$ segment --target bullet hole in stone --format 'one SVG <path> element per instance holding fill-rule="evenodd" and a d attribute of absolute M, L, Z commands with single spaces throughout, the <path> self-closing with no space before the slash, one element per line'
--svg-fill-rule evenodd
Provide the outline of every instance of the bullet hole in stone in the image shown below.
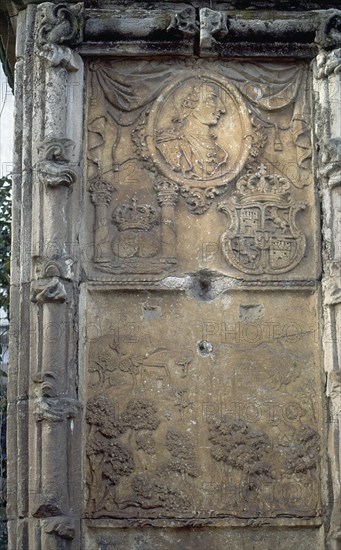
<path fill-rule="evenodd" d="M 204 356 L 208 355 L 213 352 L 213 347 L 211 343 L 210 342 L 206 340 L 202 340 L 198 345 L 199 353 Z"/>
<path fill-rule="evenodd" d="M 199 284 L 202 294 L 207 294 L 207 293 L 210 289 L 211 285 L 209 280 L 207 279 L 200 279 L 199 282 Z"/>
<path fill-rule="evenodd" d="M 194 297 L 198 299 L 207 301 L 213 299 L 212 290 L 212 283 L 209 276 L 205 274 L 200 274 L 193 277 L 191 287 L 191 292 Z"/>

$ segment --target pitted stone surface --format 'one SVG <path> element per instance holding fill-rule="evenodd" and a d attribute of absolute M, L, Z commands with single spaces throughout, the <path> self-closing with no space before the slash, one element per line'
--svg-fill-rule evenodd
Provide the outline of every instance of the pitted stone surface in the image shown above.
<path fill-rule="evenodd" d="M 14 215 L 11 362 L 9 377 L 8 500 L 10 550 L 151 549 L 219 549 L 339 550 L 341 526 L 340 438 L 341 260 L 340 192 L 341 12 L 336 2 L 276 2 L 228 2 L 134 2 L 15 2 L 18 9 L 17 72 L 16 158 L 13 193 Z"/>

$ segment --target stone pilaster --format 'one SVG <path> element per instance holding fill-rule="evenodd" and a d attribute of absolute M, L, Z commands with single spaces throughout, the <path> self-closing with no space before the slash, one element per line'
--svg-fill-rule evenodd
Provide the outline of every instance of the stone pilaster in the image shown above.
<path fill-rule="evenodd" d="M 26 317 L 25 324 L 19 323 L 19 331 L 25 338 L 27 353 L 24 359 L 24 346 L 20 345 L 19 357 L 23 357 L 26 375 L 19 377 L 24 385 L 22 394 L 27 396 L 25 420 L 18 423 L 18 457 L 25 448 L 25 467 L 17 463 L 16 480 L 19 506 L 15 515 L 26 519 L 10 523 L 9 548 L 44 548 L 55 549 L 79 547 L 79 496 L 80 484 L 77 472 L 78 464 L 73 460 L 76 454 L 80 407 L 77 391 L 77 327 L 74 317 L 78 299 L 77 286 L 79 255 L 77 247 L 78 220 L 75 208 L 79 204 L 81 173 L 83 62 L 74 48 L 80 43 L 82 36 L 82 5 L 44 3 L 38 6 L 30 6 L 19 16 L 26 24 L 19 28 L 27 35 L 23 56 L 23 73 L 15 85 L 24 87 L 23 96 L 27 105 L 23 122 L 22 142 L 24 173 L 29 180 L 23 185 L 28 198 L 22 197 L 21 238 L 23 252 L 20 256 L 22 274 L 21 279 L 31 297 L 31 309 L 27 300 L 21 310 Z M 74 470 L 72 477 L 67 464 Z M 18 34 L 19 50 L 22 38 Z"/>
<path fill-rule="evenodd" d="M 327 381 L 326 387 L 327 409 L 326 417 L 328 440 L 328 450 L 332 487 L 331 496 L 332 512 L 327 541 L 327 547 L 331 550 L 339 550 L 341 546 L 341 440 L 340 436 L 341 426 L 341 272 L 341 225 L 340 220 L 341 206 L 341 55 L 340 40 L 336 41 L 334 31 L 334 49 L 322 49 L 317 57 L 315 67 L 315 94 L 317 114 L 316 123 L 319 183 L 323 215 L 322 219 L 323 273 L 322 285 L 324 321 L 323 336 L 324 363 Z M 329 29 L 328 40 L 333 36 L 332 29 Z M 326 47 L 330 44 L 321 41 Z M 333 22 L 337 23 L 334 16 Z"/>

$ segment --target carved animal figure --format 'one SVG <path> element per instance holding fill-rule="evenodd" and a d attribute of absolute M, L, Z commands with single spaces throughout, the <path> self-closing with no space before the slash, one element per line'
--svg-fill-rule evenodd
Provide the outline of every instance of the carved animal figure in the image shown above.
<path fill-rule="evenodd" d="M 281 229 L 283 233 L 288 229 L 290 229 L 290 225 L 283 215 L 281 216 L 279 212 L 279 209 L 275 207 L 271 207 L 268 211 L 268 215 L 266 215 L 266 219 L 272 221 L 275 225 Z"/>

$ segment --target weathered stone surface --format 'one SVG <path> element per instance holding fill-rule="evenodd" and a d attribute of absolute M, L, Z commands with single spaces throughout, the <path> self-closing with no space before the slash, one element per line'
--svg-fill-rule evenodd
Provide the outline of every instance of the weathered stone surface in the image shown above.
<path fill-rule="evenodd" d="M 114 190 L 101 207 L 101 225 L 94 221 L 96 228 L 93 235 L 91 222 L 87 227 L 86 243 L 94 242 L 96 260 L 88 269 L 96 269 L 95 276 L 105 273 L 159 273 L 174 269 L 176 260 L 179 272 L 208 269 L 241 279 L 280 280 L 314 279 L 319 273 L 315 195 L 312 183 L 311 157 L 312 153 L 309 96 L 310 80 L 306 64 L 288 63 L 277 66 L 272 63 L 216 63 L 212 72 L 208 61 L 169 62 L 149 61 L 104 62 L 91 65 L 89 75 L 92 97 L 89 107 L 88 124 L 88 167 L 90 196 L 93 202 L 94 188 L 102 178 Z M 174 187 L 173 207 L 166 226 L 158 191 L 154 194 L 151 189 L 161 181 L 169 181 Z M 163 235 L 170 223 L 174 234 L 172 258 L 163 250 L 170 237 Z M 89 207 L 89 221 L 98 215 Z M 121 212 L 121 223 L 117 217 L 117 211 Z M 126 111 L 119 113 L 124 103 Z"/>
<path fill-rule="evenodd" d="M 268 522 L 308 524 L 321 516 L 320 485 L 320 457 L 323 411 L 318 369 L 318 338 L 316 332 L 316 296 L 307 292 L 275 292 L 271 297 L 262 292 L 239 292 L 224 294 L 218 300 L 204 301 L 194 295 L 170 292 L 156 294 L 144 292 L 115 293 L 92 289 L 85 303 L 85 324 L 88 328 L 85 355 L 87 368 L 85 421 L 87 425 L 87 516 L 94 519 L 111 518 L 119 524 L 147 520 L 165 525 L 248 524 L 249 518 L 267 518 Z"/>
<path fill-rule="evenodd" d="M 341 260 L 340 189 L 340 12 L 336 3 L 308 2 L 295 10 L 291 1 L 277 3 L 277 11 L 266 10 L 272 2 L 181 3 L 76 2 L 16 3 L 20 7 L 17 74 L 18 120 L 15 175 L 11 364 L 9 387 L 9 549 L 127 549 L 214 548 L 339 550 L 341 529 L 340 436 Z"/>

